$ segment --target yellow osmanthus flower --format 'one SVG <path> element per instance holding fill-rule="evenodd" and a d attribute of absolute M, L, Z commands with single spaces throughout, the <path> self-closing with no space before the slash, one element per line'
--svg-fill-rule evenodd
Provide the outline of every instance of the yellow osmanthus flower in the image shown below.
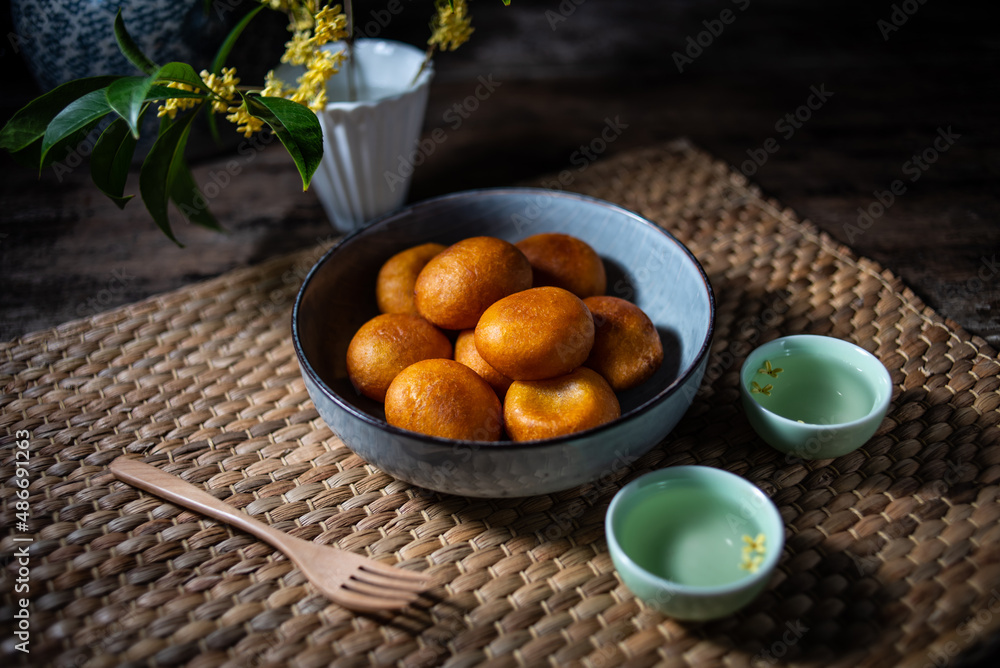
<path fill-rule="evenodd" d="M 785 369 L 781 368 L 773 368 L 771 363 L 769 360 L 765 360 L 764 367 L 757 370 L 757 374 L 765 374 L 769 375 L 774 378 L 776 378 Z"/>
<path fill-rule="evenodd" d="M 289 96 L 292 91 L 285 84 L 285 83 L 276 76 L 272 69 L 265 76 L 265 86 L 261 91 L 261 96 L 266 97 L 279 97 L 284 98 Z"/>
<path fill-rule="evenodd" d="M 438 0 L 436 7 L 437 13 L 431 23 L 432 34 L 427 43 L 432 47 L 436 46 L 442 50 L 453 51 L 469 40 L 474 29 L 472 28 L 466 0 Z"/>
<path fill-rule="evenodd" d="M 248 138 L 257 132 L 264 128 L 264 122 L 260 119 L 250 115 L 244 104 L 239 106 L 232 106 L 227 110 L 230 112 L 226 117 L 226 119 L 237 126 L 237 132 L 241 133 Z"/>
<path fill-rule="evenodd" d="M 326 83 L 330 77 L 337 73 L 340 65 L 346 57 L 344 51 L 317 50 L 306 65 L 306 72 L 297 79 L 298 87 L 290 99 L 306 105 L 312 110 L 317 113 L 323 110 L 327 103 Z"/>
<path fill-rule="evenodd" d="M 760 532 L 756 537 L 750 537 L 749 535 L 745 535 L 741 538 L 745 544 L 743 549 L 744 553 L 757 552 L 763 554 L 766 550 L 765 545 L 766 535 Z"/>
<path fill-rule="evenodd" d="M 348 35 L 346 13 L 344 15 L 341 4 L 333 7 L 326 6 L 314 16 L 315 21 L 312 42 L 317 47 L 330 42 L 347 39 Z"/>
<path fill-rule="evenodd" d="M 192 108 L 200 102 L 197 98 L 170 98 L 164 100 L 158 108 L 157 117 L 169 116 L 171 120 L 175 119 L 177 112 Z M 166 83 L 166 87 L 192 92 L 200 90 L 189 84 L 171 81 Z"/>
<path fill-rule="evenodd" d="M 208 89 L 212 91 L 217 97 L 212 99 L 211 106 L 212 111 L 218 113 L 225 113 L 233 106 L 238 98 L 236 87 L 241 80 L 236 76 L 236 71 L 234 67 L 221 69 L 221 77 L 203 70 L 200 75 Z"/>
<path fill-rule="evenodd" d="M 759 569 L 763 562 L 763 556 L 759 555 L 744 554 L 740 564 L 740 568 L 751 573 L 756 573 Z"/>
<path fill-rule="evenodd" d="M 766 537 L 764 533 L 759 533 L 755 538 L 748 535 L 743 535 L 742 539 L 745 544 L 742 550 L 742 557 L 739 567 L 751 573 L 756 573 L 762 564 L 766 550 L 765 543 Z"/>
<path fill-rule="evenodd" d="M 285 51 L 281 58 L 281 62 L 288 63 L 294 65 L 302 65 L 308 62 L 317 49 L 311 39 L 311 35 L 309 31 L 295 31 L 293 35 L 292 39 L 285 43 Z"/>

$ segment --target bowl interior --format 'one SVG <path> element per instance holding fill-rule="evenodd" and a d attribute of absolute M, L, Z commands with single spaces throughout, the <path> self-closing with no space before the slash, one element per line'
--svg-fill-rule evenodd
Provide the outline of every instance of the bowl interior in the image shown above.
<path fill-rule="evenodd" d="M 779 558 L 784 538 L 783 523 L 773 503 L 755 486 L 740 477 L 722 470 L 698 466 L 680 466 L 655 471 L 632 482 L 617 494 L 610 507 L 607 522 L 609 543 L 626 558 L 625 563 L 642 577 L 675 591 L 696 592 L 721 592 L 766 574 Z"/>
<path fill-rule="evenodd" d="M 306 364 L 339 404 L 384 424 L 383 406 L 358 394 L 348 380 L 345 361 L 347 346 L 359 326 L 378 313 L 374 295 L 376 276 L 381 266 L 391 255 L 415 245 L 430 242 L 449 244 L 470 236 L 489 235 L 515 242 L 536 233 L 563 232 L 581 238 L 595 248 L 604 261 L 608 276 L 608 294 L 631 300 L 647 313 L 662 336 L 665 361 L 653 379 L 620 395 L 623 417 L 659 396 L 690 373 L 704 355 L 710 342 L 714 312 L 711 289 L 701 267 L 682 244 L 659 228 L 620 207 L 579 195 L 532 189 L 497 189 L 461 193 L 426 201 L 379 220 L 346 238 L 321 260 L 306 279 L 296 305 L 292 324 Z"/>
<path fill-rule="evenodd" d="M 845 425 L 855 423 L 885 411 L 891 396 L 891 383 L 889 375 L 883 364 L 871 354 L 849 342 L 830 337 L 801 335 L 781 338 L 758 348 L 749 355 L 741 373 L 742 391 L 746 393 L 765 410 L 782 420 L 814 425 Z"/>

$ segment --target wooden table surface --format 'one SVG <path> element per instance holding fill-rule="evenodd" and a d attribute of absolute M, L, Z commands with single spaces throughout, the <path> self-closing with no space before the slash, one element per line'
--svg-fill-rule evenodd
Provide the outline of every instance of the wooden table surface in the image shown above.
<path fill-rule="evenodd" d="M 439 57 L 425 123 L 426 135 L 440 127 L 446 137 L 415 172 L 411 201 L 462 189 L 517 183 L 574 167 L 574 154 L 614 121 L 622 131 L 599 158 L 683 136 L 747 174 L 753 182 L 843 243 L 897 273 L 929 305 L 970 332 L 1000 347 L 1000 147 L 998 71 L 1000 49 L 986 5 L 958 7 L 934 0 L 895 2 L 759 0 L 645 1 L 517 0 L 507 9 L 494 0 L 473 2 L 477 31 L 470 45 Z M 36 174 L 0 156 L 0 335 L 4 339 L 118 306 L 331 238 L 332 231 L 313 192 L 302 193 L 295 169 L 278 146 L 239 157 L 241 173 L 220 190 L 211 207 L 229 232 L 217 235 L 176 220 L 176 231 L 186 248 L 178 248 L 158 232 L 137 201 L 121 212 L 90 185 L 87 167 Z M 10 77 L 0 109 L 4 119 L 37 92 L 15 52 L 8 46 L 1 59 Z M 194 173 L 204 184 L 219 174 L 233 153 L 222 153 L 199 160 Z M 394 21 L 379 35 L 419 41 L 424 18 L 414 22 Z M 454 107 L 474 94 L 482 76 L 493 82 L 491 93 L 460 117 Z"/>

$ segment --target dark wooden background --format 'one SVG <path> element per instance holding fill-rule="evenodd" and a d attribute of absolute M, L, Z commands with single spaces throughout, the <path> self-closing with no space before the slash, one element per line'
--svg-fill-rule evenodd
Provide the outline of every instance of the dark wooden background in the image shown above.
<path fill-rule="evenodd" d="M 473 1 L 475 39 L 456 52 L 439 55 L 425 129 L 442 128 L 448 135 L 415 174 L 411 200 L 466 188 L 510 184 L 567 168 L 573 151 L 597 136 L 610 116 L 627 125 L 606 155 L 683 135 L 738 168 L 771 137 L 780 147 L 750 177 L 762 188 L 840 240 L 898 273 L 926 302 L 967 329 L 1000 344 L 1000 198 L 996 197 L 1000 166 L 998 65 L 1000 54 L 994 11 L 988 3 L 756 0 L 650 1 L 644 0 L 516 0 L 506 9 L 498 0 Z M 61 174 L 48 169 L 39 176 L 0 156 L 0 311 L 3 339 L 120 305 L 314 243 L 331 234 L 314 194 L 302 193 L 289 159 L 275 146 L 256 156 L 213 202 L 213 210 L 230 232 L 222 236 L 177 222 L 177 231 L 186 248 L 179 249 L 158 233 L 137 201 L 120 213 L 90 185 L 86 166 Z M 426 37 L 427 0 L 400 0 L 404 11 L 381 26 L 375 19 L 390 0 L 358 4 L 358 24 L 369 33 L 421 43 Z M 5 16 L 2 64 L 8 75 L 1 110 L 5 118 L 37 92 L 11 43 L 9 17 Z M 680 73 L 673 57 L 728 8 L 736 18 Z M 861 235 L 851 233 L 859 207 L 869 207 L 898 178 L 908 189 Z M 932 146 L 940 128 L 961 135 L 914 183 L 904 169 L 913 156 Z M 814 85 L 833 94 L 791 137 L 775 123 L 805 103 Z M 456 128 L 448 108 L 474 93 L 480 75 L 501 84 Z M 891 21 L 894 6 L 917 10 L 885 38 L 878 21 Z M 225 154 L 201 161 L 197 177 L 207 181 L 228 158 Z"/>
<path fill-rule="evenodd" d="M 896 272 L 930 305 L 972 333 L 1000 345 L 1000 135 L 999 40 L 993 4 L 916 0 L 701 0 L 516 0 L 506 9 L 496 0 L 474 0 L 475 34 L 470 45 L 439 57 L 424 130 L 443 129 L 447 137 L 417 170 L 411 193 L 413 200 L 462 189 L 513 184 L 569 167 L 573 152 L 599 135 L 609 117 L 625 125 L 606 156 L 682 136 L 738 168 L 771 138 L 778 147 L 750 176 L 762 189 L 856 250 Z M 0 155 L 0 335 L 4 339 L 118 306 L 328 239 L 332 232 L 313 193 L 303 193 L 290 160 L 274 145 L 240 164 L 243 171 L 213 199 L 213 209 L 229 232 L 216 235 L 178 221 L 175 229 L 186 247 L 179 249 L 158 232 L 137 201 L 121 213 L 90 185 L 86 167 L 37 174 Z M 370 35 L 424 42 L 428 1 L 400 0 L 405 11 L 382 26 L 374 19 L 390 2 L 357 2 L 359 22 Z M 38 92 L 13 46 L 10 18 L 4 15 L 1 63 L 6 76 L 0 111 L 4 119 Z M 680 72 L 674 57 L 725 10 L 735 18 Z M 862 234 L 854 233 L 859 207 L 868 208 L 898 178 L 908 187 Z M 791 136 L 775 123 L 807 102 L 812 87 L 833 93 Z M 457 128 L 448 109 L 474 92 L 480 76 L 500 84 Z M 941 130 L 958 137 L 914 182 L 906 163 L 930 147 Z M 196 177 L 207 182 L 232 155 L 200 144 Z M 978 648 L 963 648 L 965 662 L 975 660 Z M 996 665 L 987 647 L 983 665 Z"/>

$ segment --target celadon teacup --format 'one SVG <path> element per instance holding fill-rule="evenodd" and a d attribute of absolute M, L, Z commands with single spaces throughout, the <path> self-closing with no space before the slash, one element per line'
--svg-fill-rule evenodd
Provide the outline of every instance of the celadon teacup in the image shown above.
<path fill-rule="evenodd" d="M 642 601 L 666 615 L 681 620 L 708 620 L 727 616 L 746 606 L 765 588 L 781 556 L 784 544 L 784 523 L 774 503 L 760 489 L 742 477 L 720 469 L 701 466 L 675 466 L 648 473 L 627 484 L 614 496 L 605 518 L 605 531 L 612 560 L 624 584 Z"/>
<path fill-rule="evenodd" d="M 881 424 L 891 400 L 892 384 L 888 370 L 874 355 L 852 343 L 832 337 L 812 335 L 794 335 L 773 340 L 753 350 L 742 366 L 740 377 L 741 400 L 749 422 L 759 436 L 772 447 L 791 456 L 812 460 L 838 457 L 857 449 L 869 440 Z"/>

